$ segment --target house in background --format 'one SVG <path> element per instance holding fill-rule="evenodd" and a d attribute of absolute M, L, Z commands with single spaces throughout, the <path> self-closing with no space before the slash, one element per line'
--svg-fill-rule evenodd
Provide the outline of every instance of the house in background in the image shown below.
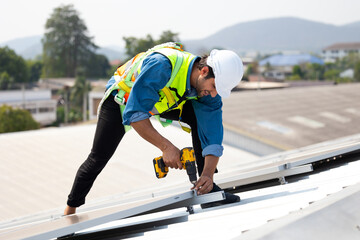
<path fill-rule="evenodd" d="M 89 120 L 93 120 L 97 118 L 97 109 L 100 102 L 104 94 L 106 86 L 108 80 L 103 80 L 87 80 L 91 85 L 91 90 L 88 94 L 88 108 Z M 59 95 L 58 90 L 65 90 L 70 88 L 75 85 L 75 78 L 51 78 L 47 79 L 41 79 L 39 82 L 39 89 L 47 89 L 51 90 L 53 98 L 60 100 L 63 97 Z"/>
<path fill-rule="evenodd" d="M 337 43 L 327 47 L 323 49 L 322 54 L 322 58 L 323 58 L 325 62 L 334 62 L 338 59 L 342 58 L 346 56 L 350 53 L 360 53 L 360 42 L 354 42 L 352 43 Z"/>
<path fill-rule="evenodd" d="M 88 98 L 89 106 L 89 120 L 93 120 L 97 118 L 97 113 L 98 107 L 104 95 L 104 91 L 96 91 L 92 90 L 94 91 L 89 92 Z"/>
<path fill-rule="evenodd" d="M 354 78 L 354 70 L 352 69 L 348 69 L 344 71 L 339 74 L 340 77 L 343 78 Z"/>
<path fill-rule="evenodd" d="M 264 76 L 266 78 L 270 78 L 280 80 L 285 80 L 287 76 L 291 75 L 294 66 L 309 63 L 315 63 L 323 65 L 324 61 L 317 57 L 313 56 L 309 54 L 289 54 L 287 55 L 277 54 L 264 59 L 259 62 L 259 67 L 260 71 Z"/>
<path fill-rule="evenodd" d="M 48 125 L 52 123 L 56 120 L 56 111 L 57 101 L 52 98 L 50 90 L 27 90 L 14 90 L 0 91 L 0 105 L 7 105 L 16 108 L 24 109 L 28 110 L 31 114 L 35 121 L 39 122 L 42 126 Z"/>

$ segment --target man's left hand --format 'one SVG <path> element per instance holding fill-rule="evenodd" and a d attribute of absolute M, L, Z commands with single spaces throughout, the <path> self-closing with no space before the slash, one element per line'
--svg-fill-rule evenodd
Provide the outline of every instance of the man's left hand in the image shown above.
<path fill-rule="evenodd" d="M 204 175 L 202 175 L 198 180 L 196 183 L 196 185 L 191 189 L 195 189 L 196 190 L 198 195 L 206 194 L 207 193 L 211 191 L 213 187 L 213 179 L 211 177 Z"/>

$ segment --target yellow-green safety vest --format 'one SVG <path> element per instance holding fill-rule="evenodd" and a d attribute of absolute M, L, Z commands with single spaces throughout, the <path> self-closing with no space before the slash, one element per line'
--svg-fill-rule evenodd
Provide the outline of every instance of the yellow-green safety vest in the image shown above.
<path fill-rule="evenodd" d="M 103 99 L 104 100 L 108 97 L 113 90 L 119 90 L 114 99 L 120 104 L 121 113 L 123 113 L 128 96 L 137 77 L 140 73 L 143 60 L 149 55 L 154 52 L 158 52 L 165 56 L 170 60 L 172 67 L 171 77 L 165 87 L 159 91 L 159 101 L 154 106 L 150 113 L 160 120 L 160 114 L 170 110 L 180 109 L 180 116 L 181 114 L 183 105 L 188 98 L 183 97 L 186 90 L 187 78 L 190 64 L 196 56 L 190 53 L 183 51 L 181 44 L 175 43 L 166 43 L 153 48 L 144 53 L 140 53 L 117 69 L 114 76 L 116 82 L 107 91 Z M 166 122 L 160 121 L 163 126 L 169 125 L 172 121 L 166 119 Z M 125 126 L 126 131 L 130 129 L 129 126 Z M 183 128 L 185 131 L 189 132 L 189 129 Z"/>

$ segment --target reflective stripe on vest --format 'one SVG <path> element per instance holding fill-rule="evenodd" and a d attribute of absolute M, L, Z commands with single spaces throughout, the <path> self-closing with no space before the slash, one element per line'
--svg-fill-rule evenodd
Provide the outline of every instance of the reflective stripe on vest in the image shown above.
<path fill-rule="evenodd" d="M 191 63 L 195 56 L 189 53 L 169 48 L 164 48 L 154 51 L 166 56 L 170 60 L 172 67 L 172 71 L 171 76 L 165 87 L 159 92 L 159 101 L 155 104 L 153 109 L 149 112 L 153 115 L 158 115 L 166 111 L 176 109 L 181 107 L 186 101 L 180 102 L 178 100 L 185 100 L 181 98 L 184 94 L 186 90 L 186 83 L 189 67 Z M 142 63 L 144 58 L 133 67 L 123 81 L 119 83 L 119 87 L 126 92 L 131 88 L 137 76 L 141 71 Z M 129 63 L 126 63 L 123 70 L 118 69 L 116 73 L 120 74 L 124 72 L 126 68 Z M 121 98 L 126 95 L 120 95 Z M 134 60 L 132 58 L 129 62 Z"/>
<path fill-rule="evenodd" d="M 160 114 L 170 110 L 181 108 L 185 101 L 183 97 L 186 90 L 186 85 L 187 81 L 188 71 L 192 71 L 189 68 L 190 65 L 195 56 L 191 54 L 186 52 L 182 52 L 170 49 L 161 49 L 157 51 L 167 57 L 170 61 L 172 65 L 172 74 L 170 79 L 166 85 L 166 87 L 159 92 L 159 100 L 154 106 L 151 112 L 154 114 Z"/>
<path fill-rule="evenodd" d="M 121 114 L 123 114 L 125 108 L 125 104 L 135 80 L 141 71 L 141 67 L 143 60 L 153 52 L 159 52 L 168 58 L 172 65 L 172 73 L 170 79 L 163 90 L 158 92 L 160 97 L 153 110 L 159 114 L 171 109 L 181 108 L 185 102 L 183 96 L 186 90 L 186 84 L 187 74 L 190 65 L 195 56 L 187 52 L 183 52 L 182 45 L 178 43 L 169 42 L 154 47 L 148 50 L 147 52 L 139 54 L 117 69 L 114 75 L 115 83 L 109 88 L 107 90 L 98 107 L 98 117 L 103 103 L 111 94 L 116 89 L 118 92 L 113 99 L 120 105 Z M 128 126 L 124 126 L 126 131 L 127 131 L 132 127 Z M 165 51 L 170 49 L 172 51 Z M 169 123 L 163 124 L 164 125 Z"/>

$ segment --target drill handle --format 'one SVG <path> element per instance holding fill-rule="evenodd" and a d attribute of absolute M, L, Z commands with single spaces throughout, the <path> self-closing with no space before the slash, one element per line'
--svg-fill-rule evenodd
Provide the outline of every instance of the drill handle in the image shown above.
<path fill-rule="evenodd" d="M 167 166 L 165 164 L 162 157 L 161 156 L 154 159 L 153 158 L 153 162 L 155 173 L 157 178 L 162 178 L 166 177 L 166 176 L 168 172 L 169 171 Z"/>

